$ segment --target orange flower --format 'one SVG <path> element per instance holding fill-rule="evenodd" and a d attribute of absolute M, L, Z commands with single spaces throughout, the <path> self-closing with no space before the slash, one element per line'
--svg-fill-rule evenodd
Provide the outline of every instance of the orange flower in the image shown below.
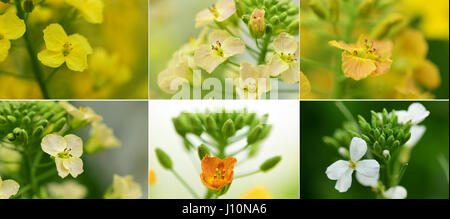
<path fill-rule="evenodd" d="M 390 69 L 392 62 L 390 58 L 392 51 L 392 42 L 387 40 L 383 41 L 375 41 L 361 36 L 356 44 L 347 44 L 343 42 L 332 41 L 328 42 L 330 46 L 345 50 L 342 54 L 342 69 L 346 77 L 349 77 L 355 80 L 361 80 L 371 75 L 374 76 L 385 74 Z"/>
<path fill-rule="evenodd" d="M 222 160 L 217 157 L 211 157 L 207 155 L 201 160 L 202 173 L 199 175 L 202 181 L 205 186 L 212 190 L 219 190 L 228 185 L 232 182 L 234 173 L 233 169 L 235 164 L 238 161 L 232 157 L 228 157 Z"/>

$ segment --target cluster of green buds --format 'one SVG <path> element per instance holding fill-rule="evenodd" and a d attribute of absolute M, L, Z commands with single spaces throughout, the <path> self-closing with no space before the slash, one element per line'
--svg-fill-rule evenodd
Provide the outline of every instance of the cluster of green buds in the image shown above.
<path fill-rule="evenodd" d="M 259 147 L 258 143 L 265 139 L 270 133 L 272 126 L 266 123 L 268 115 L 259 116 L 255 113 L 250 113 L 245 110 L 241 112 L 237 111 L 227 112 L 225 109 L 220 112 L 192 113 L 183 112 L 177 117 L 172 119 L 175 129 L 179 135 L 183 137 L 187 150 L 195 147 L 187 140 L 186 136 L 188 133 L 200 136 L 204 134 L 212 138 L 215 142 L 213 145 L 217 147 L 219 157 L 223 158 L 225 155 L 225 147 L 239 140 L 246 138 L 247 144 L 247 149 L 250 149 L 250 155 L 255 155 Z M 248 130 L 242 133 L 242 130 L 248 126 Z M 241 133 L 238 136 L 237 133 Z"/>
<path fill-rule="evenodd" d="M 380 158 L 389 159 L 390 154 L 394 154 L 408 141 L 411 136 L 410 130 L 412 126 L 411 120 L 405 124 L 399 123 L 395 110 L 394 110 L 389 114 L 387 110 L 383 109 L 382 113 L 377 113 L 371 110 L 371 119 L 370 123 L 365 120 L 362 116 L 358 115 L 358 122 L 361 129 L 361 138 L 366 141 L 373 154 Z"/>
<path fill-rule="evenodd" d="M 237 13 L 240 18 L 248 25 L 249 31 L 254 38 L 261 38 L 265 34 L 286 32 L 294 35 L 299 33 L 299 6 L 295 5 L 291 0 L 240 0 L 236 1 Z"/>
<path fill-rule="evenodd" d="M 58 132 L 68 126 L 67 119 L 67 112 L 58 103 L 51 101 L 27 102 L 9 102 L 5 101 L 0 103 L 0 139 L 4 139 L 17 146 L 23 146 L 39 144 L 43 136 L 49 133 Z"/>

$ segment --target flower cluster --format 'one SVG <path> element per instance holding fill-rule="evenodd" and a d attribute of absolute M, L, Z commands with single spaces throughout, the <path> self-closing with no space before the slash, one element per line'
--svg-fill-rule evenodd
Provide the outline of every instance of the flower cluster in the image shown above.
<path fill-rule="evenodd" d="M 106 125 L 101 123 L 102 117 L 96 114 L 91 108 L 85 107 L 78 109 L 66 102 L 43 101 L 37 102 L 28 102 L 2 101 L 0 105 L 0 167 L 0 175 L 9 178 L 5 180 L 0 179 L 0 198 L 84 198 L 87 194 L 86 188 L 75 181 L 64 181 L 61 185 L 54 182 L 57 178 L 63 179 L 69 176 L 77 179 L 84 171 L 83 160 L 85 152 L 89 155 L 113 147 L 120 146 L 120 142 Z M 139 186 L 128 177 L 123 183 L 118 175 L 115 179 L 111 190 L 115 191 L 113 198 L 138 198 L 143 195 Z M 88 126 L 92 126 L 91 134 L 87 140 L 88 144 L 83 144 L 83 140 L 73 132 Z M 13 167 L 3 168 L 4 165 L 14 165 Z"/>
<path fill-rule="evenodd" d="M 157 81 L 160 89 L 167 93 L 173 94 L 180 90 L 183 91 L 184 85 L 202 87 L 193 80 L 195 72 L 207 71 L 206 77 L 222 80 L 230 79 L 235 89 L 231 96 L 243 99 L 262 99 L 271 89 L 272 79 L 278 79 L 286 84 L 295 84 L 299 82 L 300 73 L 299 60 L 299 44 L 295 36 L 299 31 L 299 7 L 289 0 L 252 1 L 246 0 L 218 0 L 216 4 L 199 12 L 195 17 L 195 28 L 203 28 L 198 38 L 192 40 L 175 52 L 166 69 L 159 73 Z M 246 54 L 252 59 L 243 61 L 241 54 Z"/>
<path fill-rule="evenodd" d="M 344 129 L 338 129 L 332 137 L 324 137 L 324 142 L 336 148 L 339 154 L 345 158 L 350 158 L 350 161 L 339 160 L 329 166 L 326 172 L 329 179 L 337 181 L 335 188 L 340 192 L 345 192 L 350 188 L 352 180 L 352 173 L 356 170 L 356 178 L 361 185 L 367 186 L 372 188 L 379 198 L 406 198 L 407 193 L 406 189 L 399 184 L 408 164 L 412 147 L 417 144 L 426 130 L 425 126 L 417 125 L 431 114 L 421 103 L 414 103 L 409 106 L 408 110 L 395 111 L 394 109 L 390 114 L 386 109 L 379 113 L 372 111 L 370 123 L 368 122 L 359 114 L 357 123 L 353 122 L 345 123 Z M 365 156 L 370 159 L 361 160 Z"/>
<path fill-rule="evenodd" d="M 436 19 L 436 23 L 445 16 L 448 21 L 448 9 L 438 10 L 439 4 L 445 4 L 444 1 L 436 0 L 429 2 L 430 7 L 416 7 L 420 4 L 415 1 L 381 1 L 367 0 L 355 1 L 333 0 L 328 1 L 320 0 L 301 0 L 301 7 L 302 20 L 301 29 L 301 50 L 302 70 L 312 86 L 307 88 L 301 98 L 332 98 L 341 99 L 345 98 L 404 99 L 417 99 L 434 98 L 431 92 L 441 85 L 440 69 L 431 61 L 427 57 L 428 50 L 427 33 L 431 29 L 441 29 L 440 25 L 430 25 L 430 19 Z M 423 12 L 431 8 L 435 15 Z M 448 35 L 440 39 L 448 41 Z M 436 50 L 437 53 L 446 53 L 442 50 Z"/>
<path fill-rule="evenodd" d="M 250 113 L 245 110 L 241 111 L 207 111 L 204 113 L 191 113 L 183 112 L 177 117 L 173 118 L 173 125 L 178 135 L 183 139 L 184 147 L 188 154 L 195 153 L 199 156 L 201 169 L 200 180 L 207 189 L 207 194 L 204 198 L 212 198 L 221 196 L 227 193 L 230 188 L 233 181 L 239 178 L 255 174 L 261 172 L 267 172 L 277 165 L 281 160 L 281 156 L 276 156 L 268 159 L 257 169 L 251 172 L 240 175 L 235 175 L 235 166 L 238 162 L 253 158 L 259 151 L 263 142 L 270 134 L 272 126 L 267 123 L 268 115 L 259 116 L 255 113 Z M 175 174 L 175 175 L 192 194 L 196 198 L 200 198 L 197 194 L 182 178 L 175 170 L 170 156 L 164 152 L 161 148 L 157 148 L 155 152 L 159 162 L 162 166 Z M 232 145 L 240 145 L 239 149 L 233 149 L 229 147 Z"/>

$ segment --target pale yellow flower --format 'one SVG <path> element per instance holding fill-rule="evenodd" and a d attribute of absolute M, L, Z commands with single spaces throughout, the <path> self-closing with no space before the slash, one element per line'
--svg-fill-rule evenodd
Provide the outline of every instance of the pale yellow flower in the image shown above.
<path fill-rule="evenodd" d="M 45 136 L 42 140 L 41 145 L 42 150 L 46 153 L 54 157 L 58 174 L 62 178 L 66 178 L 69 174 L 75 178 L 83 172 L 83 162 L 80 158 L 83 153 L 83 143 L 81 139 L 77 136 L 70 134 L 63 137 L 59 135 L 54 134 L 50 134 Z"/>
<path fill-rule="evenodd" d="M 96 24 L 104 22 L 103 21 L 103 11 L 104 5 L 102 0 L 65 0 L 66 3 L 74 7 L 78 10 L 80 11 L 83 16 L 88 22 Z"/>
<path fill-rule="evenodd" d="M 142 190 L 140 185 L 134 181 L 132 176 L 127 176 L 123 177 L 118 175 L 114 175 L 113 183 L 112 187 L 110 191 L 106 193 L 105 198 L 108 199 L 137 199 L 142 197 Z"/>
<path fill-rule="evenodd" d="M 194 59 L 195 63 L 200 67 L 204 69 L 209 73 L 212 73 L 220 64 L 224 62 L 229 58 L 235 55 L 244 53 L 245 49 L 245 45 L 243 41 L 238 38 L 232 36 L 225 31 L 221 30 L 216 30 L 210 34 L 209 39 L 209 43 L 200 46 L 195 50 Z"/>
<path fill-rule="evenodd" d="M 0 16 L 0 62 L 3 62 L 5 60 L 9 53 L 9 49 L 11 48 L 11 44 L 10 42 L 11 40 L 15 40 L 23 36 L 26 30 L 26 27 L 24 21 L 17 17 L 14 11 L 12 10 L 8 10 L 5 14 L 1 15 Z"/>
<path fill-rule="evenodd" d="M 203 10 L 196 15 L 196 21 L 195 28 L 199 28 L 205 26 L 214 22 L 214 21 L 221 22 L 225 21 L 226 19 L 230 17 L 236 12 L 236 8 L 234 0 L 218 0 L 217 4 L 211 6 L 210 8 Z"/>
<path fill-rule="evenodd" d="M 159 74 L 157 79 L 157 83 L 161 90 L 168 93 L 174 93 L 178 90 L 180 85 L 189 81 L 192 77 L 192 71 L 189 65 L 189 58 L 184 55 L 183 51 L 178 51 L 173 54 L 172 60 L 170 60 L 167 68 Z"/>
<path fill-rule="evenodd" d="M 91 57 L 89 61 L 89 72 L 94 79 L 94 88 L 99 89 L 106 85 L 115 84 L 122 84 L 130 80 L 131 74 L 130 69 L 125 65 L 121 61 L 121 57 L 116 53 L 112 54 L 107 52 L 104 48 L 95 48 Z"/>
<path fill-rule="evenodd" d="M 306 97 L 311 91 L 311 85 L 309 80 L 303 72 L 300 72 L 300 96 L 302 99 Z"/>
<path fill-rule="evenodd" d="M 78 109 L 66 101 L 62 101 L 58 103 L 71 115 L 72 115 L 74 119 L 74 123 L 83 123 L 84 125 L 88 125 L 93 123 L 96 122 L 101 122 L 103 119 L 100 115 L 96 114 L 94 110 L 92 109 L 93 108 L 80 106 L 80 108 Z"/>
<path fill-rule="evenodd" d="M 16 181 L 10 179 L 8 180 L 2 180 L 1 176 L 0 175 L 0 199 L 8 199 L 12 196 L 16 195 L 19 190 L 20 186 Z"/>
<path fill-rule="evenodd" d="M 38 53 L 38 59 L 45 65 L 49 67 L 55 68 L 59 67 L 65 62 L 70 70 L 82 72 L 88 68 L 87 59 L 88 55 L 92 54 L 92 49 L 88 42 L 86 38 L 78 34 L 75 34 L 68 36 L 61 25 L 57 24 L 51 24 L 45 28 L 43 32 L 46 49 Z"/>
<path fill-rule="evenodd" d="M 105 149 L 109 149 L 118 147 L 122 144 L 121 143 L 115 136 L 113 130 L 102 123 L 93 123 L 92 127 L 90 131 L 90 136 L 85 146 L 85 149 L 88 154 L 91 154 Z"/>
<path fill-rule="evenodd" d="M 286 33 L 280 33 L 273 42 L 273 46 L 275 51 L 271 60 L 268 65 L 269 72 L 272 76 L 276 76 L 281 75 L 282 80 L 286 83 L 291 84 L 297 83 L 299 81 L 300 77 L 299 52 L 299 45 L 294 37 Z"/>
<path fill-rule="evenodd" d="M 240 99 L 260 99 L 262 95 L 266 92 L 270 90 L 270 75 L 268 71 L 267 66 L 263 65 L 255 66 L 245 60 L 240 66 L 240 76 L 237 81 L 236 91 L 240 97 Z"/>
<path fill-rule="evenodd" d="M 50 197 L 60 199 L 80 199 L 84 198 L 87 194 L 87 188 L 76 181 L 74 180 L 67 180 L 61 183 L 50 183 L 47 185 L 47 189 L 49 193 Z"/>

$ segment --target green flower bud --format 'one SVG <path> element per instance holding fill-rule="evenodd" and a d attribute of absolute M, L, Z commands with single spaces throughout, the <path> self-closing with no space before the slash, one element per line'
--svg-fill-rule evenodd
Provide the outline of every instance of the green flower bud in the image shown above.
<path fill-rule="evenodd" d="M 235 126 L 237 130 L 242 129 L 244 127 L 245 123 L 244 116 L 242 115 L 238 115 L 236 118 L 234 124 L 235 122 Z"/>
<path fill-rule="evenodd" d="M 287 13 L 286 12 L 282 12 L 284 13 L 281 13 L 279 17 L 280 19 L 280 21 L 284 21 L 287 17 Z"/>
<path fill-rule="evenodd" d="M 43 126 L 39 126 L 37 127 L 33 130 L 32 135 L 34 137 L 40 137 L 42 134 L 44 130 L 44 127 Z"/>
<path fill-rule="evenodd" d="M 287 10 L 287 14 L 291 16 L 296 15 L 299 13 L 299 8 L 297 7 L 292 7 Z"/>
<path fill-rule="evenodd" d="M 198 148 L 198 155 L 200 160 L 202 160 L 204 156 L 209 155 L 210 155 L 210 152 L 208 148 L 203 144 L 201 144 Z"/>
<path fill-rule="evenodd" d="M 17 121 L 16 117 L 10 115 L 6 115 L 8 116 L 6 117 L 9 122 L 14 124 L 14 123 L 18 122 Z"/>
<path fill-rule="evenodd" d="M 272 16 L 274 17 L 270 18 L 270 23 L 274 25 L 276 25 L 280 23 L 280 18 L 277 16 Z"/>
<path fill-rule="evenodd" d="M 392 135 L 390 135 L 387 140 L 386 144 L 390 147 L 392 146 L 395 140 L 395 137 Z"/>
<path fill-rule="evenodd" d="M 259 140 L 262 140 L 266 138 L 270 133 L 272 129 L 272 125 L 266 124 L 262 126 L 264 127 L 263 128 L 259 137 Z"/>
<path fill-rule="evenodd" d="M 0 125 L 5 124 L 7 121 L 7 119 L 3 116 L 0 115 Z"/>
<path fill-rule="evenodd" d="M 246 115 L 245 122 L 246 125 L 251 125 L 253 122 L 256 116 L 256 114 L 254 113 L 250 113 Z"/>
<path fill-rule="evenodd" d="M 392 30 L 404 21 L 404 19 L 401 15 L 397 14 L 394 14 L 384 20 L 376 26 L 372 33 L 372 37 L 375 39 L 382 39 L 388 36 Z"/>
<path fill-rule="evenodd" d="M 214 118 L 212 117 L 214 116 L 208 115 L 206 118 L 206 129 L 211 132 L 214 132 L 218 130 L 218 128 Z"/>
<path fill-rule="evenodd" d="M 20 133 L 19 136 L 20 134 L 22 141 L 23 139 L 23 144 L 26 145 L 28 144 L 28 135 L 27 131 L 23 130 L 22 129 Z"/>
<path fill-rule="evenodd" d="M 324 143 L 334 147 L 337 149 L 340 148 L 340 145 L 334 138 L 327 136 L 323 137 L 322 139 Z"/>
<path fill-rule="evenodd" d="M 36 123 L 36 126 L 43 126 L 45 128 L 48 124 L 48 120 L 44 120 L 46 119 L 42 120 L 41 120 Z"/>
<path fill-rule="evenodd" d="M 340 4 L 340 0 L 328 0 L 330 1 L 329 16 L 331 22 L 336 23 L 339 21 L 340 15 L 340 11 L 341 9 Z"/>
<path fill-rule="evenodd" d="M 260 166 L 260 170 L 264 172 L 266 172 L 275 167 L 281 160 L 281 156 L 276 156 L 268 159 Z"/>
<path fill-rule="evenodd" d="M 259 137 L 263 129 L 262 125 L 259 125 L 257 126 L 251 130 L 250 131 L 248 136 L 247 137 L 247 144 L 249 144 L 249 145 L 254 143 L 258 141 L 259 139 Z"/>
<path fill-rule="evenodd" d="M 193 148 L 193 145 L 184 137 L 183 138 L 183 144 L 186 150 L 188 151 L 192 150 L 190 149 Z"/>
<path fill-rule="evenodd" d="M 29 125 L 31 122 L 31 118 L 27 116 L 26 116 L 22 118 L 22 123 L 25 125 Z"/>
<path fill-rule="evenodd" d="M 382 144 L 383 146 L 386 144 L 386 140 L 384 134 L 381 134 L 378 139 L 378 140 L 381 146 Z"/>
<path fill-rule="evenodd" d="M 365 1 L 361 3 L 358 9 L 358 13 L 359 17 L 360 17 L 364 18 L 369 16 L 373 10 L 375 6 L 375 4 L 374 0 L 363 0 Z"/>
<path fill-rule="evenodd" d="M 399 140 L 395 140 L 393 144 L 393 147 L 394 149 L 400 146 L 400 144 L 401 144 Z"/>
<path fill-rule="evenodd" d="M 250 20 L 250 16 L 248 15 L 244 15 L 241 17 L 244 23 L 247 24 L 248 24 Z"/>
<path fill-rule="evenodd" d="M 411 136 L 411 132 L 409 132 L 405 135 L 404 136 L 402 140 L 404 140 L 402 142 L 403 144 L 407 142 L 410 138 Z"/>
<path fill-rule="evenodd" d="M 222 133 L 225 138 L 228 138 L 234 135 L 236 131 L 234 123 L 231 119 L 228 119 L 224 124 L 222 128 Z"/>
<path fill-rule="evenodd" d="M 174 126 L 175 130 L 179 135 L 184 136 L 186 135 L 186 132 L 183 125 L 179 119 L 177 118 L 172 118 L 172 122 Z"/>
<path fill-rule="evenodd" d="M 316 15 L 317 16 L 321 19 L 325 19 L 326 18 L 326 14 L 325 10 L 322 5 L 318 0 L 311 0 L 309 4 L 312 10 Z"/>
<path fill-rule="evenodd" d="M 8 135 L 7 133 L 6 139 L 7 137 L 8 141 L 12 142 L 16 140 L 16 135 L 12 134 L 14 133 L 9 133 Z"/>
<path fill-rule="evenodd" d="M 66 118 L 61 118 L 60 120 L 56 122 L 54 126 L 54 130 L 57 131 L 61 130 L 66 123 Z"/>
<path fill-rule="evenodd" d="M 372 142 L 370 138 L 367 136 L 363 134 L 362 133 L 361 138 L 369 144 Z"/>
<path fill-rule="evenodd" d="M 159 162 L 163 167 L 167 169 L 171 169 L 173 168 L 173 164 L 171 159 L 168 154 L 165 153 L 162 149 L 158 148 L 156 148 L 155 151 L 157 158 Z"/>
<path fill-rule="evenodd" d="M 34 5 L 33 1 L 31 0 L 25 0 L 23 3 L 23 8 L 26 13 L 31 13 L 33 10 L 35 6 Z"/>
<path fill-rule="evenodd" d="M 373 147 L 376 152 L 380 152 L 381 151 L 381 147 L 378 141 L 375 141 L 374 145 L 373 143 Z"/>
<path fill-rule="evenodd" d="M 299 24 L 299 20 L 297 20 L 299 19 L 295 20 L 291 23 L 288 25 L 287 29 L 289 33 L 294 34 L 298 34 L 299 32 L 299 28 L 300 28 Z"/>
<path fill-rule="evenodd" d="M 266 27 L 266 32 L 267 34 L 271 34 L 273 30 L 273 28 L 272 24 L 267 24 Z"/>

